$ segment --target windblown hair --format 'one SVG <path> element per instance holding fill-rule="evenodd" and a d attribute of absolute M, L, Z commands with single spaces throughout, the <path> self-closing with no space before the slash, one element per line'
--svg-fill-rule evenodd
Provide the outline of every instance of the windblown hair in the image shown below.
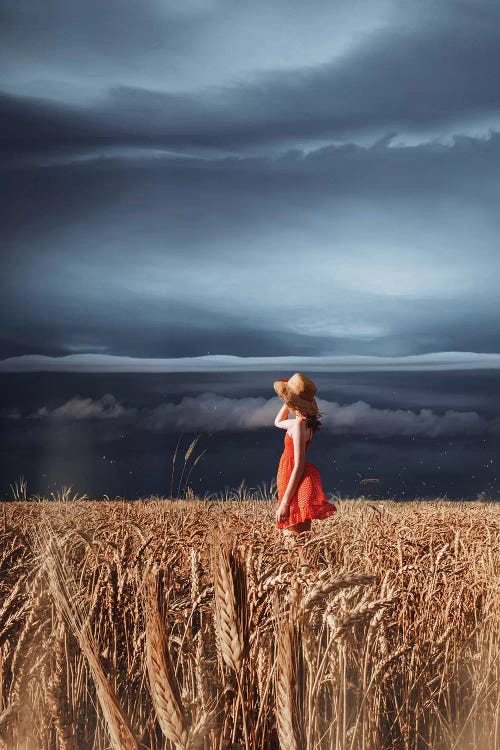
<path fill-rule="evenodd" d="M 313 435 L 317 431 L 322 427 L 320 414 L 311 415 L 309 414 L 305 415 L 307 422 L 306 420 L 307 427 L 313 430 Z"/>

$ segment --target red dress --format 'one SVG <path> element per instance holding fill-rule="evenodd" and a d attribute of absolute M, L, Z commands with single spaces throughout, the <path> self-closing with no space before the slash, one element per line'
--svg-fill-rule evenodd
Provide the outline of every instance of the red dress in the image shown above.
<path fill-rule="evenodd" d="M 297 488 L 290 499 L 289 514 L 283 522 L 275 522 L 278 528 L 283 529 L 308 519 L 324 519 L 336 512 L 336 508 L 328 499 L 323 489 L 319 469 L 312 463 L 305 461 L 304 471 Z M 286 432 L 284 440 L 284 449 L 279 462 L 277 477 L 278 505 L 279 505 L 286 491 L 294 465 L 294 450 L 293 437 Z M 308 438 L 305 445 L 306 453 L 311 442 Z"/>

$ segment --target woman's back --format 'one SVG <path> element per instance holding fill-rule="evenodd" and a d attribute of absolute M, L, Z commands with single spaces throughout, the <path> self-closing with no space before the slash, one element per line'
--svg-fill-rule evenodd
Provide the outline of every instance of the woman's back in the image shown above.
<path fill-rule="evenodd" d="M 308 436 L 306 439 L 306 444 L 311 442 L 313 433 L 313 430 L 310 428 L 306 428 Z M 286 435 L 290 436 L 293 440 L 293 436 L 290 432 L 294 429 L 295 425 L 293 425 L 286 431 Z"/>

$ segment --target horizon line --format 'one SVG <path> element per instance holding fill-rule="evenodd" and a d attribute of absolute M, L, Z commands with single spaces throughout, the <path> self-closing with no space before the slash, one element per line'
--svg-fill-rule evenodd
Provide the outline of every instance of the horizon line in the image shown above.
<path fill-rule="evenodd" d="M 500 353 L 463 352 L 459 351 L 442 351 L 414 355 L 396 356 L 356 355 L 249 357 L 223 354 L 173 358 L 147 358 L 95 353 L 83 353 L 54 356 L 34 354 L 14 356 L 0 360 L 0 373 L 15 372 L 121 372 L 197 372 L 268 371 L 287 369 L 298 371 L 302 369 L 316 372 L 327 371 L 380 371 L 403 370 L 413 371 L 428 370 L 500 369 Z"/>

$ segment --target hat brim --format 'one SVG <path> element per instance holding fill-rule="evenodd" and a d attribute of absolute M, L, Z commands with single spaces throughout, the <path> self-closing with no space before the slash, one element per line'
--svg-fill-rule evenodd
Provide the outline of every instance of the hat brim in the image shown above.
<path fill-rule="evenodd" d="M 315 415 L 320 413 L 315 397 L 311 400 L 303 399 L 295 394 L 291 393 L 287 385 L 287 379 L 281 379 L 274 382 L 273 387 L 278 396 L 284 401 L 286 405 L 292 408 L 296 408 L 305 414 Z"/>

